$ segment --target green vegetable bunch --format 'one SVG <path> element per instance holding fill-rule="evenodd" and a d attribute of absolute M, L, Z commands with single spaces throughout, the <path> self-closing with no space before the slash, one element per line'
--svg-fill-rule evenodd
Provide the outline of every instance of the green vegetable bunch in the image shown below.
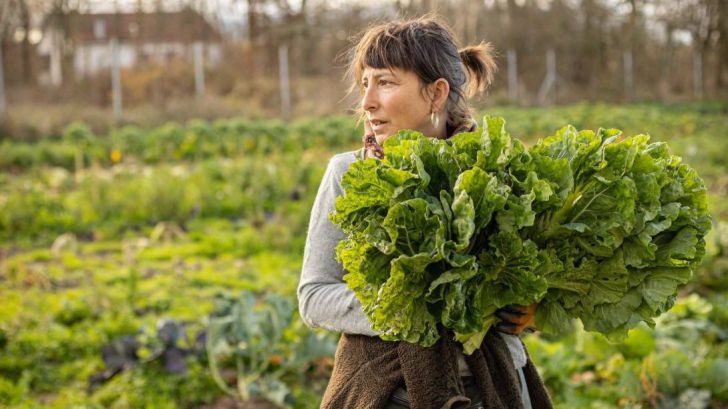
<path fill-rule="evenodd" d="M 384 143 L 385 159 L 367 159 L 353 163 L 341 179 L 345 194 L 338 198 L 330 219 L 348 235 L 337 247 L 337 256 L 348 273 L 343 278 L 361 302 L 364 311 L 384 340 L 402 340 L 430 347 L 438 338 L 438 324 L 452 330 L 468 354 L 477 348 L 496 319 L 493 312 L 504 305 L 540 303 L 536 323 L 542 331 L 554 333 L 568 328 L 571 317 L 581 319 L 585 327 L 618 339 L 642 320 L 654 326 L 653 318 L 671 307 L 679 285 L 687 282 L 704 253 L 704 238 L 710 227 L 705 186 L 694 170 L 672 155 L 665 143 L 649 143 L 649 135 L 621 138 L 619 130 L 579 131 L 568 125 L 528 150 L 506 131 L 504 118 L 486 116 L 483 128 L 440 141 L 413 131 L 401 131 Z"/>

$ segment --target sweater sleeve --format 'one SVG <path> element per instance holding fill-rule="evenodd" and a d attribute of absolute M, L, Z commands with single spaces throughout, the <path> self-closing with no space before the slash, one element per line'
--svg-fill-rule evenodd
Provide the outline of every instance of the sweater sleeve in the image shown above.
<path fill-rule="evenodd" d="M 301 276 L 297 290 L 300 317 L 307 325 L 344 333 L 374 336 L 379 335 L 371 327 L 370 323 L 363 311 L 359 301 L 343 280 L 344 270 L 342 265 L 336 260 L 335 249 L 337 245 L 346 235 L 328 219 L 328 214 L 334 210 L 336 197 L 343 194 L 341 186 L 341 177 L 355 157 L 353 153 L 336 155 L 329 161 L 312 208 L 304 252 Z"/>

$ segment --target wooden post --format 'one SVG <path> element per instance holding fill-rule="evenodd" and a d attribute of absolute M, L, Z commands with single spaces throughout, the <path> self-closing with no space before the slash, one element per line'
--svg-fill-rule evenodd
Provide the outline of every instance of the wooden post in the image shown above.
<path fill-rule="evenodd" d="M 5 90 L 3 63 L 2 47 L 0 44 L 0 123 L 2 120 L 2 116 L 5 112 L 6 107 Z"/>
<path fill-rule="evenodd" d="M 634 84 L 633 59 L 631 50 L 626 50 L 623 55 L 624 82 L 624 95 L 627 100 L 632 101 L 635 95 Z"/>
<path fill-rule="evenodd" d="M 199 42 L 195 42 L 193 47 L 194 53 L 195 86 L 196 96 L 199 98 L 203 96 L 205 91 L 204 64 L 203 47 L 202 42 L 197 41 Z"/>
<path fill-rule="evenodd" d="M 514 102 L 518 98 L 518 94 L 517 65 L 517 55 L 515 49 L 509 49 L 507 52 L 508 81 L 509 99 Z"/>
<path fill-rule="evenodd" d="M 546 76 L 543 81 L 537 97 L 540 104 L 545 103 L 547 97 L 551 92 L 554 88 L 556 81 L 557 74 L 556 73 L 555 55 L 555 51 L 551 48 L 547 50 L 546 60 L 547 66 L 547 71 Z"/>
<path fill-rule="evenodd" d="M 700 52 L 696 51 L 693 55 L 693 79 L 694 95 L 698 98 L 702 98 L 703 94 L 703 83 L 702 56 Z"/>
<path fill-rule="evenodd" d="M 50 80 L 51 84 L 56 87 L 62 85 L 62 53 L 63 41 L 59 30 L 54 29 L 50 31 Z"/>
<path fill-rule="evenodd" d="M 110 39 L 111 67 L 112 97 L 114 117 L 118 122 L 122 117 L 122 91 L 121 87 L 120 64 L 119 57 L 118 42 L 116 38 Z"/>
<path fill-rule="evenodd" d="M 281 98 L 281 113 L 284 119 L 290 119 L 291 103 L 289 82 L 288 61 L 288 50 L 287 45 L 281 45 L 279 48 L 279 78 Z"/>

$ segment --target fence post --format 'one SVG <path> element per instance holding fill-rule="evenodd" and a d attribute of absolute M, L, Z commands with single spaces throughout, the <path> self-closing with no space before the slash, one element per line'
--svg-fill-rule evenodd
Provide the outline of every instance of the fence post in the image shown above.
<path fill-rule="evenodd" d="M 279 78 L 281 98 L 281 111 L 282 115 L 285 119 L 289 119 L 291 108 L 291 103 L 289 82 L 288 59 L 288 49 L 287 45 L 281 45 L 279 48 Z"/>
<path fill-rule="evenodd" d="M 52 30 L 50 33 L 50 81 L 52 85 L 57 87 L 62 85 L 63 79 L 62 59 L 63 57 L 63 41 L 58 30 Z"/>
<path fill-rule="evenodd" d="M 634 99 L 635 92 L 634 91 L 634 83 L 633 62 L 633 58 L 631 50 L 626 50 L 623 55 L 624 82 L 624 94 L 626 99 L 630 101 Z"/>
<path fill-rule="evenodd" d="M 194 43 L 193 50 L 194 48 L 194 59 L 195 81 L 195 87 L 196 95 L 198 98 L 203 96 L 205 91 L 204 64 L 203 48 L 203 44 L 199 41 Z"/>
<path fill-rule="evenodd" d="M 115 37 L 110 40 L 111 64 L 112 97 L 114 117 L 117 121 L 121 120 L 122 114 L 122 92 L 121 85 L 120 66 L 118 45 L 118 41 Z"/>
<path fill-rule="evenodd" d="M 517 55 L 515 49 L 509 49 L 507 52 L 508 80 L 509 100 L 514 101 L 518 98 L 518 94 L 517 65 Z"/>
<path fill-rule="evenodd" d="M 702 56 L 700 52 L 694 52 L 693 55 L 693 81 L 694 93 L 697 98 L 702 98 L 703 94 L 703 89 Z"/>
<path fill-rule="evenodd" d="M 3 63 L 2 47 L 0 44 L 0 123 L 3 113 L 4 115 L 6 107 L 5 90 Z"/>
<path fill-rule="evenodd" d="M 541 86 L 539 90 L 537 98 L 540 104 L 544 103 L 548 95 L 553 89 L 555 85 L 557 76 L 556 71 L 555 55 L 555 51 L 551 48 L 547 50 L 546 60 L 547 66 L 547 73 Z"/>

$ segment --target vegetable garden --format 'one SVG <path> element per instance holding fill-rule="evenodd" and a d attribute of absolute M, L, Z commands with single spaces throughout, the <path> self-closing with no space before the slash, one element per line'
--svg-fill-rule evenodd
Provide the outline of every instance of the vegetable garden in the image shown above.
<path fill-rule="evenodd" d="M 82 123 L 70 124 L 63 133 L 32 143 L 14 141 L 11 135 L 1 135 L 0 146 L 0 407 L 251 407 L 315 408 L 330 374 L 337 334 L 307 329 L 297 316 L 295 295 L 310 209 L 328 159 L 335 153 L 358 148 L 362 131 L 350 118 L 336 117 L 285 122 L 235 119 L 167 125 L 147 130 L 125 125 L 106 135 L 96 135 Z M 629 408 L 728 407 L 728 173 L 728 103 L 612 106 L 590 105 L 544 108 L 495 108 L 483 113 L 505 117 L 509 133 L 530 147 L 568 123 L 579 129 L 618 128 L 626 135 L 649 133 L 652 141 L 663 141 L 705 180 L 713 228 L 706 238 L 704 260 L 668 312 L 657 317 L 655 329 L 638 324 L 616 343 L 573 322 L 558 335 L 535 334 L 524 339 L 558 407 Z"/>

